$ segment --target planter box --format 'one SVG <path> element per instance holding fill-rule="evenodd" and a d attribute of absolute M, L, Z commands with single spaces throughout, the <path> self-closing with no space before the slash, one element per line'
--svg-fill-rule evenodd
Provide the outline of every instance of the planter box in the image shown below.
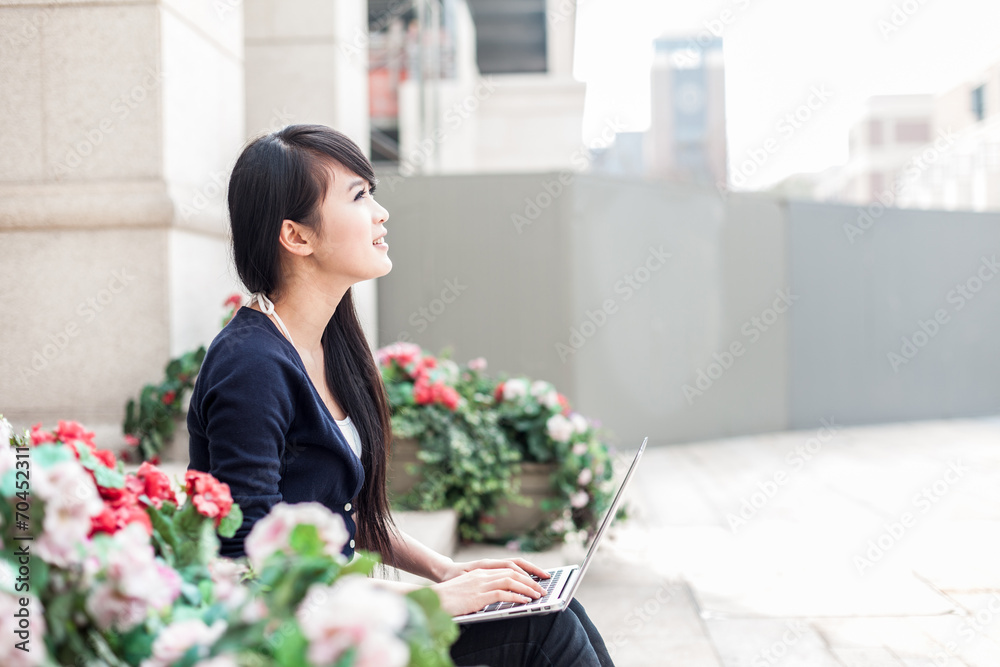
<path fill-rule="evenodd" d="M 411 474 L 408 469 L 413 464 L 418 467 L 422 465 L 417 456 L 419 445 L 415 438 L 393 439 L 387 475 L 387 489 L 390 500 L 401 497 L 410 491 L 422 478 L 419 470 Z"/>
<path fill-rule="evenodd" d="M 555 498 L 550 479 L 558 466 L 554 463 L 529 463 L 521 463 L 521 473 L 518 478 L 520 495 L 532 502 L 530 506 L 519 505 L 505 500 L 499 504 L 494 527 L 494 536 L 500 538 L 521 535 L 530 531 L 543 522 L 553 520 L 562 512 L 558 511 L 543 512 L 541 508 L 542 501 Z"/>

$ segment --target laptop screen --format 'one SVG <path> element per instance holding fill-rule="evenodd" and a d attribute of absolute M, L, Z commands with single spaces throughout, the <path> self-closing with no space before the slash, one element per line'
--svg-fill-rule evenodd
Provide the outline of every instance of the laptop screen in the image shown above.
<path fill-rule="evenodd" d="M 613 520 L 619 508 L 624 492 L 630 481 L 648 441 L 647 436 L 641 444 L 604 518 L 592 541 L 587 554 L 580 568 L 579 574 L 575 577 L 572 588 L 567 591 L 568 599 L 571 598 L 582 579 L 595 553 L 604 533 Z"/>

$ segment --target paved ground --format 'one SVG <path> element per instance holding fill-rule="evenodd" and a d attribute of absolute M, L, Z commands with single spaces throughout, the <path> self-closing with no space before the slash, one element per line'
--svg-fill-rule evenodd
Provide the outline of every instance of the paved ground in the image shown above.
<path fill-rule="evenodd" d="M 1000 667 L 1000 419 L 928 422 L 860 428 L 827 428 L 648 449 L 630 494 L 634 518 L 614 531 L 578 594 L 607 640 L 618 665 L 662 665 L 682 667 L 939 667 Z M 572 548 L 528 556 L 544 567 L 576 562 L 581 550 Z M 503 548 L 461 548 L 456 557 L 463 559 L 504 552 Z"/>

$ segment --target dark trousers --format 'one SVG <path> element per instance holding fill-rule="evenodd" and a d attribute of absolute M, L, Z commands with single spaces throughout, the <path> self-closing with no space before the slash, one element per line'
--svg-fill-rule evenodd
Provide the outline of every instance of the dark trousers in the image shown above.
<path fill-rule="evenodd" d="M 461 626 L 461 635 L 451 649 L 451 655 L 457 666 L 486 665 L 490 667 L 525 666 L 550 667 L 572 666 L 577 667 L 614 667 L 602 638 L 581 604 L 575 598 L 563 612 L 471 624 Z"/>

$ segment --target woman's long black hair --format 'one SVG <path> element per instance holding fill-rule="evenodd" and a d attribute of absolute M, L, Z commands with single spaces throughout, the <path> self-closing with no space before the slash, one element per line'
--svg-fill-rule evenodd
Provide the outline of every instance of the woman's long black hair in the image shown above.
<path fill-rule="evenodd" d="M 319 209 L 327 190 L 331 161 L 339 164 L 375 186 L 375 174 L 371 163 L 354 142 L 341 133 L 323 125 L 291 125 L 250 142 L 236 161 L 229 184 L 228 199 L 235 267 L 242 282 L 251 293 L 262 292 L 273 300 L 281 294 L 279 232 L 284 219 L 293 220 L 322 233 Z M 327 325 L 322 338 L 327 384 L 336 402 L 350 415 L 363 443 L 362 456 L 365 478 L 356 505 L 358 547 L 381 554 L 383 562 L 392 562 L 390 531 L 394 531 L 386 495 L 386 470 L 391 431 L 389 406 L 382 380 L 354 308 L 351 289 L 347 290 Z"/>

